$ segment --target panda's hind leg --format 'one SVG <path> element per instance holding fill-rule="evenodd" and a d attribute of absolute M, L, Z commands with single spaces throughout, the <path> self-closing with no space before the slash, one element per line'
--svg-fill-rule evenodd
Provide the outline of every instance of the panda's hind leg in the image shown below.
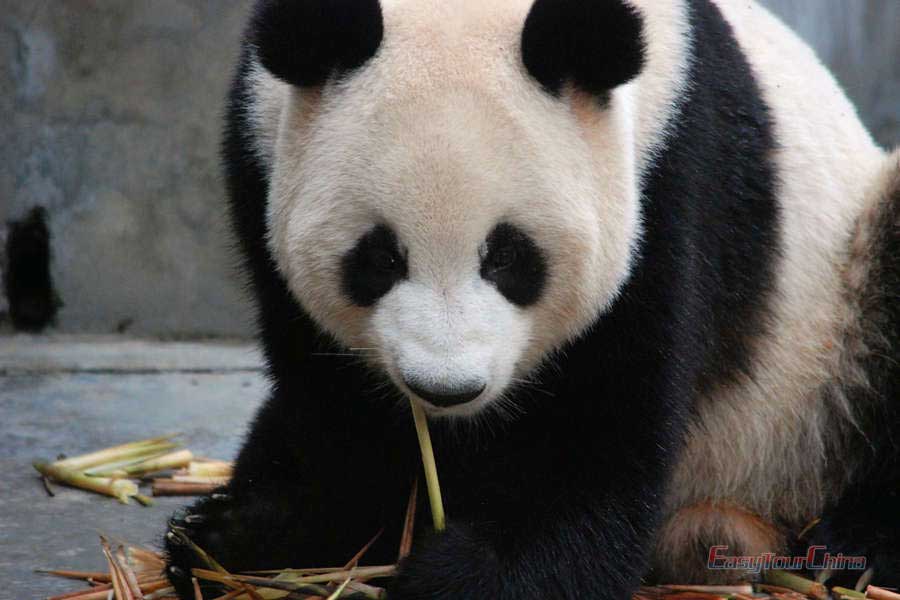
<path fill-rule="evenodd" d="M 747 572 L 743 570 L 716 568 L 722 564 L 711 564 L 711 552 L 717 551 L 722 556 L 756 556 L 768 552 L 778 553 L 784 549 L 785 538 L 781 530 L 764 518 L 747 509 L 732 502 L 720 501 L 706 501 L 683 507 L 668 517 L 659 533 L 654 562 L 653 579 L 660 583 L 708 584 L 727 584 L 747 581 Z"/>
<path fill-rule="evenodd" d="M 851 240 L 846 277 L 848 291 L 859 305 L 860 343 L 845 345 L 853 353 L 848 357 L 865 376 L 864 385 L 845 385 L 845 392 L 854 411 L 860 428 L 866 434 L 856 443 L 862 459 L 840 499 L 826 511 L 819 526 L 813 531 L 815 543 L 825 545 L 830 552 L 865 556 L 874 573 L 873 583 L 900 587 L 900 149 L 890 157 L 874 183 Z M 846 586 L 854 583 L 860 572 L 835 571 L 833 579 Z"/>

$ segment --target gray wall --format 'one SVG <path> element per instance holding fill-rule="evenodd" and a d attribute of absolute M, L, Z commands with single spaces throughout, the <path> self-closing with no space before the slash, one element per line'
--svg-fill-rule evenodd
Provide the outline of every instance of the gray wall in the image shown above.
<path fill-rule="evenodd" d="M 0 217 L 0 223 L 21 217 L 30 206 L 47 206 L 54 251 L 53 275 L 64 304 L 57 328 L 64 331 L 109 332 L 123 327 L 134 333 L 165 335 L 243 335 L 250 331 L 249 309 L 228 243 L 216 151 L 222 101 L 248 3 L 235 0 L 0 0 Z M 890 146 L 900 139 L 900 0 L 767 0 L 770 5 L 808 39 L 835 70 L 881 143 Z"/>
<path fill-rule="evenodd" d="M 53 276 L 64 305 L 58 316 L 59 330 L 108 332 L 132 322 L 128 331 L 145 334 L 244 334 L 250 332 L 249 307 L 231 267 L 236 262 L 227 241 L 217 151 L 222 104 L 246 10 L 246 2 L 219 0 L 0 0 L 0 140 L 0 223 L 20 217 L 30 205 L 47 205 L 54 252 Z"/>

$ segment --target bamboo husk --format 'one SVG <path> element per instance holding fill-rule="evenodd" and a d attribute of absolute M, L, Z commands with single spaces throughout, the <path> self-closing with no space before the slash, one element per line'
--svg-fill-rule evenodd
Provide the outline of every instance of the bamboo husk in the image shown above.
<path fill-rule="evenodd" d="M 57 465 L 43 462 L 36 462 L 32 464 L 39 473 L 59 483 L 95 492 L 116 498 L 123 504 L 129 504 L 129 498 L 139 493 L 137 485 L 132 481 L 128 480 L 86 476 L 82 473 L 64 468 Z"/>

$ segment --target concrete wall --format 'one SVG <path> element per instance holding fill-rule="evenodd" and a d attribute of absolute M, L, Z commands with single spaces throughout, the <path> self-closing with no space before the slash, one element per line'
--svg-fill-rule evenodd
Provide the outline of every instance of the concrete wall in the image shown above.
<path fill-rule="evenodd" d="M 235 0 L 155 0 L 151 2 L 112 0 L 0 0 L 0 195 L 0 223 L 21 218 L 30 207 L 41 204 L 48 209 L 54 259 L 51 270 L 64 305 L 58 316 L 59 331 L 109 332 L 118 330 L 155 335 L 242 335 L 250 332 L 249 307 L 234 269 L 226 229 L 216 150 L 222 102 L 248 2 Z M 770 0 L 766 2 L 814 44 L 856 101 L 866 121 L 884 145 L 900 143 L 900 4 L 896 0 Z"/>
<path fill-rule="evenodd" d="M 0 223 L 19 217 L 36 204 L 47 206 L 54 253 L 52 272 L 64 305 L 57 318 L 60 331 L 112 332 L 118 328 L 144 334 L 248 334 L 250 310 L 232 270 L 233 261 L 226 235 L 217 148 L 223 101 L 248 3 L 229 0 L 77 0 L 0 0 L 0 140 Z"/>

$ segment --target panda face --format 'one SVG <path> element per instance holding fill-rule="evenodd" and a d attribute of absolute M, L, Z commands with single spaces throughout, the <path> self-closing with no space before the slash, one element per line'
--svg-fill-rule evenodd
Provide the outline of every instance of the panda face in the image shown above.
<path fill-rule="evenodd" d="M 432 39 L 416 47 L 416 60 L 410 63 L 410 50 L 391 40 L 421 37 L 421 32 L 407 32 L 385 11 L 385 43 L 371 62 L 348 77 L 313 90 L 274 85 L 280 105 L 257 107 L 258 114 L 278 114 L 271 150 L 259 149 L 269 159 L 268 242 L 278 267 L 304 309 L 344 347 L 366 349 L 364 356 L 435 416 L 470 416 L 489 406 L 500 408 L 515 387 L 565 342 L 580 335 L 612 303 L 628 274 L 639 233 L 637 190 L 629 85 L 612 90 L 605 100 L 566 88 L 556 97 L 525 73 L 516 49 L 523 19 L 465 37 L 454 30 L 443 44 Z"/>

